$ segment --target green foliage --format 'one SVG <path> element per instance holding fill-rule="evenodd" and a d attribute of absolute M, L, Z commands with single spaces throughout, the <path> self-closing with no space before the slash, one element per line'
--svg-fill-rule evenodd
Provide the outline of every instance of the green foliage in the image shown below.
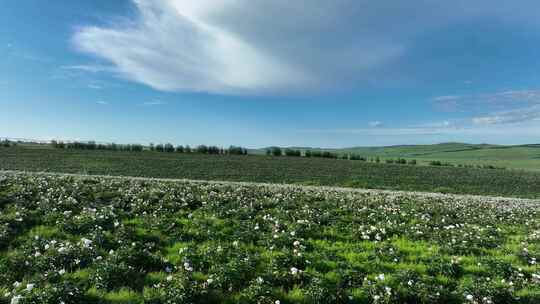
<path fill-rule="evenodd" d="M 46 171 L 53 172 L 136 176 L 162 178 L 177 178 L 255 182 L 288 183 L 369 188 L 437 192 L 440 188 L 450 193 L 521 197 L 540 197 L 540 174 L 536 172 L 528 172 L 513 170 L 498 170 L 468 167 L 456 167 L 412 165 L 388 165 L 370 162 L 356 161 L 352 162 L 339 159 L 321 159 L 322 153 L 318 151 L 312 151 L 312 157 L 287 157 L 276 159 L 254 155 L 250 157 L 229 154 L 220 157 L 204 154 L 192 153 L 189 146 L 184 147 L 184 153 L 163 153 L 158 156 L 153 152 L 131 153 L 122 151 L 80 150 L 53 149 L 45 145 L 28 147 L 23 145 L 3 149 L 0 155 L 0 170 Z"/>
<path fill-rule="evenodd" d="M 301 157 L 302 155 L 301 151 L 299 150 L 289 149 L 285 149 L 284 154 L 286 155 L 284 156 L 295 157 Z"/>
<path fill-rule="evenodd" d="M 308 187 L 160 181 L 152 180 L 0 173 L 0 228 L 0 236 L 4 245 L 0 251 L 0 303 L 264 303 L 455 303 L 537 303 L 540 298 L 540 268 L 536 262 L 540 255 L 540 205 L 537 201 L 476 197 L 394 193 L 377 191 L 363 192 Z M 347 160 L 329 162 L 353 164 Z M 402 169 L 415 166 L 388 166 Z"/>
<path fill-rule="evenodd" d="M 283 154 L 282 149 L 278 147 L 272 147 L 267 150 L 268 151 L 270 151 L 266 153 L 273 156 L 282 156 Z"/>

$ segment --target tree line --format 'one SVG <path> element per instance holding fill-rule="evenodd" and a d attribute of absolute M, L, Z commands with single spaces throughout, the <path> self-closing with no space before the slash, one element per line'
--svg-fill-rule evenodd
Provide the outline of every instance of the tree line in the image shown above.
<path fill-rule="evenodd" d="M 339 159 L 360 161 L 380 163 L 381 160 L 379 156 L 369 158 L 355 153 L 343 153 L 339 154 L 328 151 L 318 150 L 305 150 L 293 149 L 289 148 L 283 149 L 279 147 L 271 147 L 266 150 L 266 155 L 271 156 L 282 156 L 295 157 L 318 158 Z M 416 160 L 410 160 L 408 161 L 404 159 L 385 159 L 386 163 L 404 164 L 415 165 L 417 164 Z"/>
<path fill-rule="evenodd" d="M 18 145 L 16 144 L 18 143 L 5 139 L 0 142 L 0 146 L 5 147 L 10 147 Z"/>
<path fill-rule="evenodd" d="M 155 145 L 151 143 L 149 147 L 150 151 L 174 153 L 197 153 L 202 154 L 225 155 L 248 155 L 248 150 L 245 148 L 237 146 L 230 146 L 229 148 L 225 148 L 214 146 L 200 145 L 192 148 L 188 145 L 184 146 L 183 145 L 175 146 L 169 143 L 165 144 L 159 144 Z"/>
<path fill-rule="evenodd" d="M 247 155 L 249 151 L 245 148 L 237 146 L 231 146 L 228 148 L 223 148 L 216 146 L 210 146 L 202 145 L 192 148 L 188 145 L 185 146 L 181 145 L 175 146 L 170 143 L 162 144 L 155 144 L 151 143 L 146 147 L 140 144 L 120 144 L 110 143 L 106 144 L 96 143 L 95 141 L 81 142 L 76 141 L 74 142 L 67 142 L 52 140 L 51 144 L 54 148 L 63 149 L 90 150 L 122 151 L 141 152 L 146 150 L 149 151 L 171 153 L 191 153 L 208 154 Z"/>

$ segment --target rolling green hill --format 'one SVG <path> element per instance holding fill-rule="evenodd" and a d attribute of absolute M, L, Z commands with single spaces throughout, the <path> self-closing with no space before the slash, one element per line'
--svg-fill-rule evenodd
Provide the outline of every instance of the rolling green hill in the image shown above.
<path fill-rule="evenodd" d="M 508 146 L 484 144 L 448 143 L 440 143 L 442 144 L 424 145 L 406 145 L 379 147 L 357 147 L 338 149 L 324 149 L 338 154 L 353 153 L 367 157 L 394 158 L 417 159 L 420 164 L 426 164 L 433 160 L 437 160 L 454 164 L 473 165 L 490 165 L 515 169 L 535 170 L 540 171 L 540 144 L 535 144 Z M 324 150 L 320 148 L 296 148 L 303 150 Z M 264 149 L 260 149 L 257 153 L 264 153 Z"/>

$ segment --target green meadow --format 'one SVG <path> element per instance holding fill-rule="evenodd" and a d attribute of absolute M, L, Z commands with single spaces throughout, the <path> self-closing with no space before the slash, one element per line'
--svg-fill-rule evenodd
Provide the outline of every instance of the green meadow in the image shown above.
<path fill-rule="evenodd" d="M 513 169 L 487 169 L 391 164 L 352 160 L 298 157 L 254 155 L 213 155 L 194 153 L 170 153 L 146 151 L 136 152 L 66 149 L 55 149 L 47 145 L 19 145 L 12 147 L 0 147 L 0 170 L 38 171 L 83 174 L 207 180 L 300 184 L 396 190 L 454 193 L 533 198 L 540 197 L 540 173 L 529 170 Z M 435 152 L 422 152 L 425 158 L 421 158 L 419 152 L 405 152 L 404 148 L 395 154 L 372 152 L 383 158 L 391 158 L 395 156 L 429 160 Z M 491 150 L 474 149 L 470 151 L 453 153 L 486 153 Z M 476 162 L 472 159 L 468 158 L 462 162 Z M 445 155 L 452 152 L 436 152 Z M 428 147 L 432 150 L 437 147 Z"/>
<path fill-rule="evenodd" d="M 162 181 L 122 178 L 56 176 L 43 174 L 0 173 L 0 303 L 275 303 L 540 303 L 540 205 L 538 201 L 427 194 L 409 194 L 375 191 L 369 192 L 311 187 Z"/>

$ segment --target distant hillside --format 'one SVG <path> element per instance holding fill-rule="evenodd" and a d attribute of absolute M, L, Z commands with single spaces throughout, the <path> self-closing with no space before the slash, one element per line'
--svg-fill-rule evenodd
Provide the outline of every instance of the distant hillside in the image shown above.
<path fill-rule="evenodd" d="M 509 168 L 533 170 L 540 170 L 540 144 L 512 145 L 500 145 L 456 143 L 451 142 L 429 145 L 403 145 L 379 147 L 354 147 L 338 149 L 306 148 L 307 147 L 290 148 L 304 150 L 323 150 L 341 154 L 350 153 L 358 154 L 367 157 L 394 158 L 418 159 L 420 161 L 426 163 L 432 160 L 438 160 L 448 162 L 455 164 L 486 164 Z M 251 152 L 255 154 L 264 154 L 266 149 L 258 149 Z"/>

